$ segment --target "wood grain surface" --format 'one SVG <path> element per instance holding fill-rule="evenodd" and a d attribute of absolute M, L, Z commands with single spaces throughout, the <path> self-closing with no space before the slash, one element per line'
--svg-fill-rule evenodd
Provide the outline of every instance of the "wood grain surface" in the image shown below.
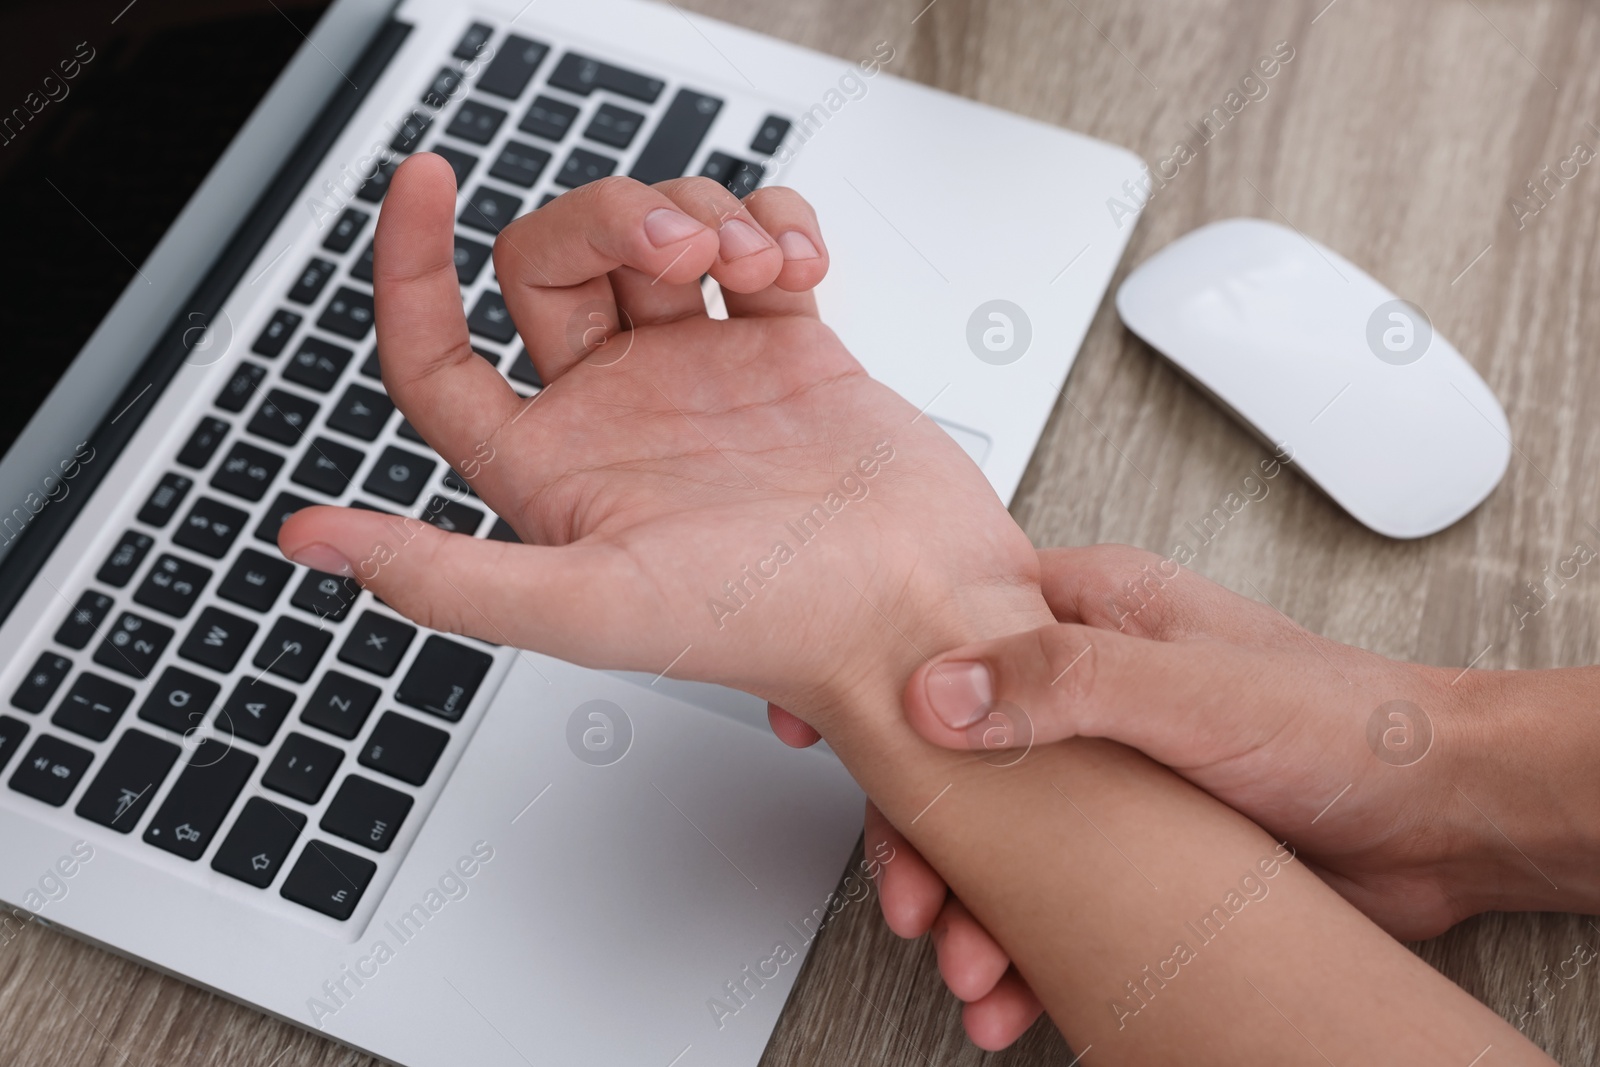
<path fill-rule="evenodd" d="M 1231 521 L 1193 563 L 1195 569 L 1330 636 L 1400 658 L 1465 667 L 1544 667 L 1594 662 L 1600 571 L 1583 573 L 1520 630 L 1511 604 L 1579 541 L 1600 546 L 1600 418 L 1600 363 L 1592 355 L 1600 324 L 1600 261 L 1593 238 L 1600 215 L 1600 166 L 1588 166 L 1520 224 L 1508 201 L 1581 142 L 1600 144 L 1600 11 L 1580 0 L 1392 0 L 1166 0 L 681 0 L 683 6 L 854 60 L 885 40 L 896 48 L 893 73 L 1125 145 L 1157 161 L 1280 40 L 1293 46 L 1295 58 L 1146 208 L 1119 276 L 1176 237 L 1210 220 L 1246 215 L 1283 221 L 1335 248 L 1424 309 L 1505 402 L 1517 449 L 1504 482 L 1482 507 L 1449 531 L 1419 542 L 1397 543 L 1367 532 L 1301 479 L 1286 476 Z M 1012 510 L 1038 545 L 1120 541 L 1169 552 L 1186 523 L 1204 516 L 1263 456 L 1263 448 L 1122 328 L 1108 301 L 1099 314 Z M 0 951 L 0 1064 L 200 1064 L 222 1067 L 302 1067 L 373 1062 L 327 1041 L 33 924 Z M 964 1041 L 958 1004 L 942 990 L 928 944 L 896 940 L 869 901 L 848 906 L 827 929 L 807 961 L 763 1065 L 1070 1065 L 1073 1052 L 1043 1023 L 1008 1052 L 985 1056 Z M 1537 999 L 1531 986 L 1569 961 L 1577 944 L 1600 946 L 1600 928 L 1577 916 L 1493 915 L 1469 922 L 1415 950 L 1569 1066 L 1597 1062 L 1600 986 L 1594 966 Z M 1021 160 L 991 160 L 997 193 L 1048 197 L 1051 183 Z"/>

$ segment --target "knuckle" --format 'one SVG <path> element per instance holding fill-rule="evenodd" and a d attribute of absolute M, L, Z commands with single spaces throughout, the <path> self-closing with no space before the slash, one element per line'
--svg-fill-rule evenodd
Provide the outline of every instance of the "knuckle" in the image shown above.
<path fill-rule="evenodd" d="M 1033 631 L 1035 647 L 1032 651 L 1034 662 L 1042 664 L 1034 693 L 1035 699 L 1052 709 L 1067 711 L 1075 724 L 1092 707 L 1096 683 L 1107 642 L 1105 636 L 1091 634 L 1086 628 L 1068 625 L 1058 625 Z"/>

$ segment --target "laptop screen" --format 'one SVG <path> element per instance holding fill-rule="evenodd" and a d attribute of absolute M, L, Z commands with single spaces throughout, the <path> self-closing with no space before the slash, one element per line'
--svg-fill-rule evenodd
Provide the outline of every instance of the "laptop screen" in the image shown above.
<path fill-rule="evenodd" d="M 5 382 L 0 388 L 0 455 L 12 444 L 157 243 L 328 6 L 328 0 L 119 0 L 64 3 L 10 0 L 0 4 L 0 224 L 6 254 L 0 257 L 0 324 Z"/>

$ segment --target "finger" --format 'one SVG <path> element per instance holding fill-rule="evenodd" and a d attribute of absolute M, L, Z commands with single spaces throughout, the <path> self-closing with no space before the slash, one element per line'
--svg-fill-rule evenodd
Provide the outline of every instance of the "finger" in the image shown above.
<path fill-rule="evenodd" d="M 1008 971 L 990 993 L 980 1000 L 966 1004 L 963 1010 L 963 1024 L 972 1043 L 987 1051 L 999 1051 L 1012 1045 L 1027 1031 L 1043 1012 L 1042 1004 L 1020 975 L 1014 969 Z"/>
<path fill-rule="evenodd" d="M 428 443 L 458 469 L 517 411 L 522 401 L 503 377 L 471 349 L 454 261 L 454 214 L 456 195 L 452 168 L 441 158 L 424 153 L 404 162 L 393 176 L 374 237 L 374 293 L 377 338 L 384 386 L 392 399 Z M 493 500 L 494 475 L 489 475 L 486 499 Z"/>
<path fill-rule="evenodd" d="M 542 208 L 518 218 L 501 233 L 494 250 L 495 268 L 508 306 L 541 378 L 548 384 L 631 323 L 638 324 L 703 312 L 704 304 L 698 282 L 717 257 L 718 236 L 657 191 L 633 179 L 607 178 L 568 192 Z M 651 294 L 645 302 L 623 301 L 629 321 L 621 320 L 610 274 L 630 271 Z"/>
<path fill-rule="evenodd" d="M 894 933 L 903 938 L 915 938 L 929 932 L 947 896 L 945 882 L 869 800 L 865 811 L 865 853 L 879 861 L 878 887 L 880 903 L 886 922 Z"/>
<path fill-rule="evenodd" d="M 785 266 L 784 256 L 774 239 L 741 201 L 722 185 L 708 178 L 692 177 L 663 182 L 654 187 L 668 197 L 685 212 L 716 232 L 718 239 L 718 252 L 708 271 L 726 293 L 749 293 L 761 291 L 774 284 Z"/>
<path fill-rule="evenodd" d="M 770 727 L 779 740 L 790 747 L 797 748 L 807 748 L 817 743 L 820 739 L 820 734 L 813 728 L 784 709 L 769 702 L 767 707 Z"/>
<path fill-rule="evenodd" d="M 1010 966 L 1010 961 L 1004 951 L 956 897 L 949 896 L 931 930 L 941 974 L 948 988 L 957 998 L 967 1002 L 977 1001 L 991 992 Z"/>
<path fill-rule="evenodd" d="M 774 238 L 783 257 L 783 265 L 773 284 L 765 289 L 750 293 L 725 292 L 723 296 L 731 317 L 795 315 L 817 317 L 817 305 L 812 290 L 825 276 L 830 262 L 815 213 L 810 204 L 794 190 L 782 187 L 769 187 L 758 190 L 745 200 L 745 206 L 755 220 Z"/>

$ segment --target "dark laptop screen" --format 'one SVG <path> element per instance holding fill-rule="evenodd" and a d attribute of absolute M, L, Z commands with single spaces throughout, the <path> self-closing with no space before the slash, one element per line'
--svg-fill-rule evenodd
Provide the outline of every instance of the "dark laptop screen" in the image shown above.
<path fill-rule="evenodd" d="M 4 454 L 136 272 L 329 4 L 324 0 L 87 0 L 0 1 L 0 335 L 0 454 Z"/>

